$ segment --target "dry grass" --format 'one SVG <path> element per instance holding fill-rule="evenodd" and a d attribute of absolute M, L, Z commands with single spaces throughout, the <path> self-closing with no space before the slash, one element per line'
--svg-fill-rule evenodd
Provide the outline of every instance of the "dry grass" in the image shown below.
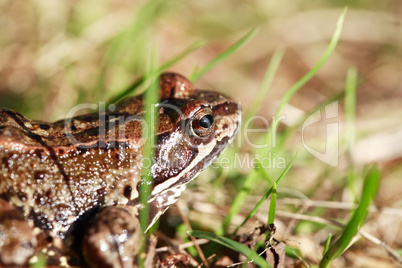
<path fill-rule="evenodd" d="M 228 93 L 242 102 L 244 110 L 248 110 L 263 78 L 265 70 L 276 48 L 285 48 L 285 53 L 270 90 L 258 114 L 270 120 L 286 90 L 312 68 L 321 56 L 334 31 L 336 22 L 343 6 L 330 1 L 297 2 L 293 1 L 178 1 L 160 2 L 150 9 L 152 15 L 144 14 L 144 2 L 119 0 L 101 1 L 1 0 L 0 5 L 0 106 L 6 106 L 35 119 L 52 120 L 60 119 L 76 103 L 106 101 L 133 82 L 146 68 L 150 51 L 158 51 L 161 64 L 197 41 L 206 40 L 207 44 L 169 69 L 189 76 L 197 66 L 202 67 L 256 25 L 258 32 L 246 45 L 202 78 L 196 86 Z M 272 159 L 284 159 L 288 164 L 296 149 L 300 153 L 291 171 L 278 187 L 278 204 L 275 222 L 277 229 L 276 238 L 300 250 L 300 265 L 317 265 L 322 257 L 323 247 L 330 232 L 335 235 L 339 232 L 329 220 L 345 223 L 361 186 L 364 172 L 368 164 L 375 163 L 381 169 L 381 186 L 362 231 L 378 239 L 394 250 L 402 249 L 402 164 L 402 123 L 402 64 L 402 5 L 396 1 L 353 1 L 347 13 L 341 38 L 336 50 L 318 74 L 295 95 L 285 109 L 286 118 L 279 127 L 281 133 L 290 133 L 282 147 L 276 150 Z M 180 200 L 186 207 L 183 212 L 188 218 L 194 229 L 218 230 L 249 169 L 244 167 L 234 171 L 216 168 L 206 170 L 190 186 Z M 326 123 L 337 123 L 339 127 L 339 164 L 332 167 L 311 156 L 301 142 L 300 120 L 331 97 L 339 101 L 339 115 Z M 394 267 L 398 265 L 382 246 L 360 233 L 361 238 L 333 263 L 333 267 Z M 345 124 L 344 87 L 349 67 L 356 67 L 358 72 L 358 86 L 356 96 L 356 118 L 351 127 Z M 250 191 L 240 213 L 233 219 L 231 229 L 239 224 L 271 185 L 260 178 Z M 325 121 L 307 127 L 304 136 L 306 143 L 313 148 L 324 151 Z M 258 220 L 266 222 L 268 204 L 244 228 L 244 232 L 251 230 Z M 272 179 L 276 179 L 284 167 L 272 164 L 266 171 Z M 172 207 L 164 219 L 176 224 L 180 221 L 177 215 L 178 207 Z M 240 159 L 251 152 L 250 146 L 242 144 Z M 255 127 L 266 128 L 261 120 L 255 120 Z M 258 134 L 250 138 L 255 142 L 262 136 Z M 183 242 L 177 236 L 174 241 Z"/>

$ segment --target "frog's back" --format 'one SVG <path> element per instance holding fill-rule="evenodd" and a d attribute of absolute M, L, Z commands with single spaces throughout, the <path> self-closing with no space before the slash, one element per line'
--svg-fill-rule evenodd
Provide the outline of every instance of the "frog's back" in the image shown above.
<path fill-rule="evenodd" d="M 133 138 L 129 144 L 125 139 L 118 141 L 106 140 L 103 145 L 99 143 L 99 136 L 94 134 L 94 129 L 99 128 L 99 121 L 96 115 L 87 115 L 83 117 L 77 117 L 72 120 L 73 130 L 70 137 L 64 133 L 64 121 L 52 123 L 30 120 L 13 111 L 0 108 L 0 196 L 15 206 L 22 208 L 24 215 L 35 220 L 35 225 L 45 230 L 51 230 L 62 234 L 78 216 L 95 206 L 110 204 L 126 203 L 131 196 L 131 189 L 135 189 L 139 179 L 139 173 L 134 171 L 139 169 L 140 147 Z M 86 129 L 79 129 L 80 125 Z M 108 131 L 105 136 L 111 135 Z"/>

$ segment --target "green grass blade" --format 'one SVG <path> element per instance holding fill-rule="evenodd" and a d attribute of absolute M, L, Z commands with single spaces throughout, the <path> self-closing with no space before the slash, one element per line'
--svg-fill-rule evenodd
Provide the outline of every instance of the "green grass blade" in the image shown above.
<path fill-rule="evenodd" d="M 144 167 L 141 171 L 142 173 L 141 180 L 139 184 L 139 200 L 144 208 L 140 210 L 140 219 L 142 230 L 145 231 L 148 224 L 148 201 L 152 185 L 153 179 L 150 173 L 151 166 L 146 164 L 149 160 L 153 159 L 154 151 L 156 126 L 155 122 L 159 119 L 155 117 L 158 115 L 156 105 L 155 105 L 159 100 L 159 77 L 155 75 L 154 71 L 156 63 L 156 57 L 151 56 L 150 65 L 146 80 L 150 80 L 150 84 L 144 95 L 145 102 L 144 107 L 145 112 L 144 115 L 144 119 L 146 126 L 142 134 L 145 141 L 143 148 L 143 155 Z"/>
<path fill-rule="evenodd" d="M 228 213 L 225 218 L 223 222 L 222 226 L 217 232 L 217 234 L 223 235 L 226 231 L 229 226 L 232 219 L 240 210 L 243 204 L 245 199 L 252 188 L 254 187 L 255 183 L 258 178 L 257 173 L 254 168 L 246 178 L 241 189 L 234 200 L 233 201 Z"/>
<path fill-rule="evenodd" d="M 190 46 L 183 51 L 166 62 L 154 71 L 155 74 L 159 74 L 175 64 L 176 63 L 181 60 L 189 54 L 196 50 L 205 45 L 206 41 L 199 41 Z M 123 90 L 117 95 L 110 100 L 109 103 L 114 103 L 124 97 L 128 95 L 132 92 L 143 83 L 146 81 L 146 77 L 144 75 L 140 77 L 134 82 L 134 83 L 125 89 Z"/>
<path fill-rule="evenodd" d="M 143 155 L 144 167 L 142 170 L 142 175 L 141 180 L 139 184 L 139 200 L 143 207 L 140 211 L 140 221 L 142 230 L 145 231 L 147 227 L 148 223 L 148 201 L 152 187 L 153 178 L 151 174 L 151 166 L 147 165 L 148 161 L 153 159 L 154 152 L 155 138 L 156 126 L 155 122 L 158 120 L 157 115 L 158 115 L 155 104 L 159 102 L 159 80 L 153 71 L 149 72 L 150 77 L 148 79 L 152 80 L 151 81 L 150 87 L 146 90 L 145 95 L 145 110 L 144 119 L 148 130 L 143 132 L 143 137 L 145 141 L 143 148 Z"/>
<path fill-rule="evenodd" d="M 200 78 L 212 69 L 218 64 L 225 60 L 227 58 L 235 52 L 248 41 L 249 41 L 256 32 L 256 28 L 254 28 L 239 40 L 219 55 L 209 62 L 202 68 L 195 72 L 190 76 L 190 81 L 194 82 L 193 83 L 197 82 Z"/>
<path fill-rule="evenodd" d="M 240 243 L 227 238 L 216 235 L 217 234 L 207 232 L 194 230 L 195 231 L 188 231 L 187 233 L 191 236 L 192 236 L 209 240 L 231 249 L 244 255 L 249 259 L 251 260 L 260 267 L 271 267 L 264 259 L 251 249 L 245 246 Z"/>
<path fill-rule="evenodd" d="M 30 268 L 46 268 L 47 266 L 47 255 L 44 254 L 46 253 L 41 252 L 36 254 L 35 255 L 36 259 L 37 257 L 37 262 L 31 263 L 29 265 Z"/>
<path fill-rule="evenodd" d="M 328 237 L 325 244 L 323 252 L 323 256 L 325 255 L 329 248 L 331 242 L 332 236 L 331 232 L 328 236 Z"/>
<path fill-rule="evenodd" d="M 327 98 L 312 109 L 306 112 L 302 118 L 295 124 L 292 126 L 287 127 L 283 133 L 281 134 L 284 136 L 283 139 L 285 141 L 294 135 L 295 132 L 299 131 L 305 121 L 316 112 L 323 109 L 328 105 L 334 102 L 339 100 L 344 97 L 344 91 L 337 93 L 331 97 Z M 282 146 L 282 143 L 277 146 Z"/>
<path fill-rule="evenodd" d="M 276 183 L 275 181 L 272 187 L 271 199 L 269 211 L 268 220 L 268 225 L 274 223 L 275 214 L 276 210 L 276 206 L 277 194 Z"/>
<path fill-rule="evenodd" d="M 232 234 L 232 236 L 236 234 L 241 227 L 255 214 L 259 208 L 263 203 L 270 195 L 272 192 L 273 188 L 271 187 L 267 192 L 260 200 L 255 206 L 245 219 L 235 230 Z M 293 164 L 297 156 L 297 152 L 296 152 L 292 160 L 276 181 L 275 184 L 279 184 L 281 180 L 285 177 L 288 172 Z M 235 215 L 229 215 L 231 216 L 230 219 L 231 221 L 231 218 Z M 245 201 L 243 200 L 239 201 L 243 203 Z M 228 218 L 229 214 L 228 215 L 225 219 L 225 220 Z M 230 220 L 228 225 L 227 223 L 228 226 L 230 224 Z M 235 201 L 237 198 L 236 196 L 236 198 Z M 231 209 L 232 211 L 232 206 Z"/>
<path fill-rule="evenodd" d="M 165 70 L 176 63 L 189 54 L 205 45 L 207 41 L 201 40 L 191 45 L 186 49 L 162 65 L 161 66 L 158 70 L 160 72 L 162 72 L 164 70 Z"/>
<path fill-rule="evenodd" d="M 371 200 L 375 198 L 377 192 L 378 192 L 380 181 L 380 170 L 376 167 L 372 167 L 369 171 L 364 183 L 362 191 L 362 195 L 361 200 L 357 208 L 351 217 L 342 234 L 339 238 L 328 250 L 325 254 L 320 263 L 319 267 L 321 268 L 328 267 L 333 259 L 335 259 L 341 255 L 347 247 L 352 239 L 357 233 L 359 228 L 364 221 L 367 214 L 367 210 Z"/>
<path fill-rule="evenodd" d="M 256 163 L 256 169 L 261 177 L 265 180 L 270 184 L 273 184 L 274 182 L 270 177 L 268 173 L 264 167 L 263 169 L 261 162 L 257 162 L 259 163 Z"/>
<path fill-rule="evenodd" d="M 147 64 L 147 52 L 150 44 L 154 43 L 150 37 L 155 35 L 155 28 L 158 20 L 168 12 L 171 8 L 167 1 L 159 0 L 150 0 L 139 3 L 139 9 L 133 10 L 133 14 L 130 16 L 131 20 L 126 27 L 122 28 L 124 29 L 112 39 L 108 48 L 104 63 L 102 63 L 106 66 L 113 64 L 117 61 L 122 62 L 126 62 L 131 70 L 143 70 L 143 66 Z"/>
<path fill-rule="evenodd" d="M 354 142 L 355 138 L 355 122 L 356 114 L 355 116 L 356 110 L 356 93 L 358 73 L 356 68 L 354 67 L 348 70 L 346 82 L 345 93 L 345 117 L 346 125 L 345 136 L 348 146 Z"/>
<path fill-rule="evenodd" d="M 149 46 L 152 42 L 151 37 L 155 35 L 155 25 L 160 17 L 167 13 L 170 9 L 169 5 L 165 3 L 167 1 L 155 0 L 149 0 L 139 5 L 139 9 L 133 9 L 130 16 L 131 20 L 125 27 L 121 28 L 119 32 L 107 43 L 106 52 L 99 66 L 100 74 L 97 84 L 94 89 L 99 98 L 105 98 L 105 81 L 106 77 L 123 75 L 124 79 L 128 79 L 134 74 L 140 74 L 144 72 L 144 66 L 146 66 Z M 121 87 L 121 83 L 112 83 L 110 87 Z M 107 95 L 107 100 L 113 97 L 115 90 L 109 90 L 113 95 Z M 119 99 L 117 97 L 108 103 L 113 103 Z M 115 70 L 115 66 L 119 66 L 120 71 Z M 114 77 L 111 81 L 115 79 Z"/>
<path fill-rule="evenodd" d="M 182 239 L 183 243 L 191 242 L 187 234 L 188 228 L 184 223 L 183 223 L 176 228 L 176 232 L 179 238 Z M 199 255 L 195 246 L 190 246 L 192 247 L 187 247 L 186 250 L 190 255 L 194 257 L 198 257 Z"/>
<path fill-rule="evenodd" d="M 284 52 L 285 51 L 281 49 L 277 49 L 274 53 L 267 67 L 262 81 L 250 107 L 251 107 L 247 112 L 244 117 L 244 122 L 248 123 L 241 125 L 245 132 L 250 126 L 249 123 L 253 121 L 252 117 L 256 115 L 260 109 L 262 104 L 264 101 L 267 95 L 278 68 L 282 59 Z M 243 143 L 246 135 L 241 135 L 240 139 L 242 139 L 240 143 Z"/>
<path fill-rule="evenodd" d="M 145 141 L 143 148 L 143 154 L 142 161 L 145 161 L 141 171 L 142 173 L 141 180 L 139 183 L 139 201 L 142 207 L 139 212 L 139 217 L 142 233 L 141 241 L 138 242 L 141 244 L 138 261 L 139 267 L 144 267 L 144 263 L 146 254 L 142 254 L 145 252 L 146 240 L 146 232 L 149 221 L 149 206 L 148 201 L 152 190 L 153 182 L 153 178 L 151 174 L 151 165 L 147 165 L 149 160 L 153 159 L 154 153 L 154 147 L 156 140 L 155 132 L 156 132 L 155 126 L 156 126 L 155 122 L 158 120 L 157 115 L 158 117 L 157 109 L 155 104 L 159 102 L 159 79 L 152 70 L 154 70 L 156 65 L 156 57 L 151 55 L 150 64 L 150 70 L 148 73 L 147 80 L 150 81 L 150 87 L 145 91 L 144 120 L 147 128 L 143 130 L 142 134 Z"/>
<path fill-rule="evenodd" d="M 345 133 L 344 137 L 346 144 L 347 154 L 349 165 L 348 163 L 348 168 L 347 185 L 349 190 L 353 195 L 356 200 L 357 197 L 357 184 L 358 186 L 357 177 L 357 172 L 351 156 L 351 149 L 355 141 L 356 129 L 355 131 L 356 103 L 356 98 L 357 78 L 358 76 L 357 69 L 353 67 L 348 70 L 346 82 L 345 93 Z"/>
<path fill-rule="evenodd" d="M 276 73 L 284 54 L 284 49 L 277 49 L 272 56 L 272 57 L 267 68 L 260 86 L 254 98 L 249 110 L 244 117 L 244 122 L 248 122 L 249 118 L 257 114 L 269 91 L 271 85 Z"/>
<path fill-rule="evenodd" d="M 323 55 L 316 65 L 303 77 L 292 86 L 286 93 L 281 100 L 281 102 L 277 110 L 275 118 L 278 120 L 280 115 L 282 114 L 283 110 L 286 105 L 297 91 L 312 78 L 327 60 L 334 50 L 339 40 L 347 8 L 345 8 L 339 18 L 337 24 L 335 31 L 330 42 Z M 271 138 L 272 133 L 276 133 L 278 122 L 272 122 L 269 134 L 271 135 L 267 135 L 268 142 Z"/>
<path fill-rule="evenodd" d="M 285 252 L 286 256 L 287 256 L 294 259 L 299 259 L 302 254 L 300 250 L 300 249 L 292 247 L 288 245 L 287 245 L 285 249 Z"/>

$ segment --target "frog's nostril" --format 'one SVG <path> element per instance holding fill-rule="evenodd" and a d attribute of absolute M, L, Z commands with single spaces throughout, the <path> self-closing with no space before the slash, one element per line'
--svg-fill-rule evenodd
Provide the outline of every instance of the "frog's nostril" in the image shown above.
<path fill-rule="evenodd" d="M 124 188 L 124 196 L 128 199 L 130 199 L 132 190 L 132 187 L 128 185 Z"/>

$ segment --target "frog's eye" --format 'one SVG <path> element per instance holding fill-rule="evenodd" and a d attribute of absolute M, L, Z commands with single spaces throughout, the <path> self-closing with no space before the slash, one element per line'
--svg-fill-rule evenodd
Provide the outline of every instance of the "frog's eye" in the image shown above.
<path fill-rule="evenodd" d="M 206 115 L 204 115 L 199 121 L 199 126 L 205 128 L 209 129 L 212 126 L 214 118 L 212 115 L 208 114 Z"/>
<path fill-rule="evenodd" d="M 195 135 L 199 137 L 205 137 L 209 135 L 213 130 L 214 122 L 214 116 L 212 110 L 209 108 L 203 108 L 196 112 L 196 113 L 193 118 L 192 123 L 192 129 Z"/>

